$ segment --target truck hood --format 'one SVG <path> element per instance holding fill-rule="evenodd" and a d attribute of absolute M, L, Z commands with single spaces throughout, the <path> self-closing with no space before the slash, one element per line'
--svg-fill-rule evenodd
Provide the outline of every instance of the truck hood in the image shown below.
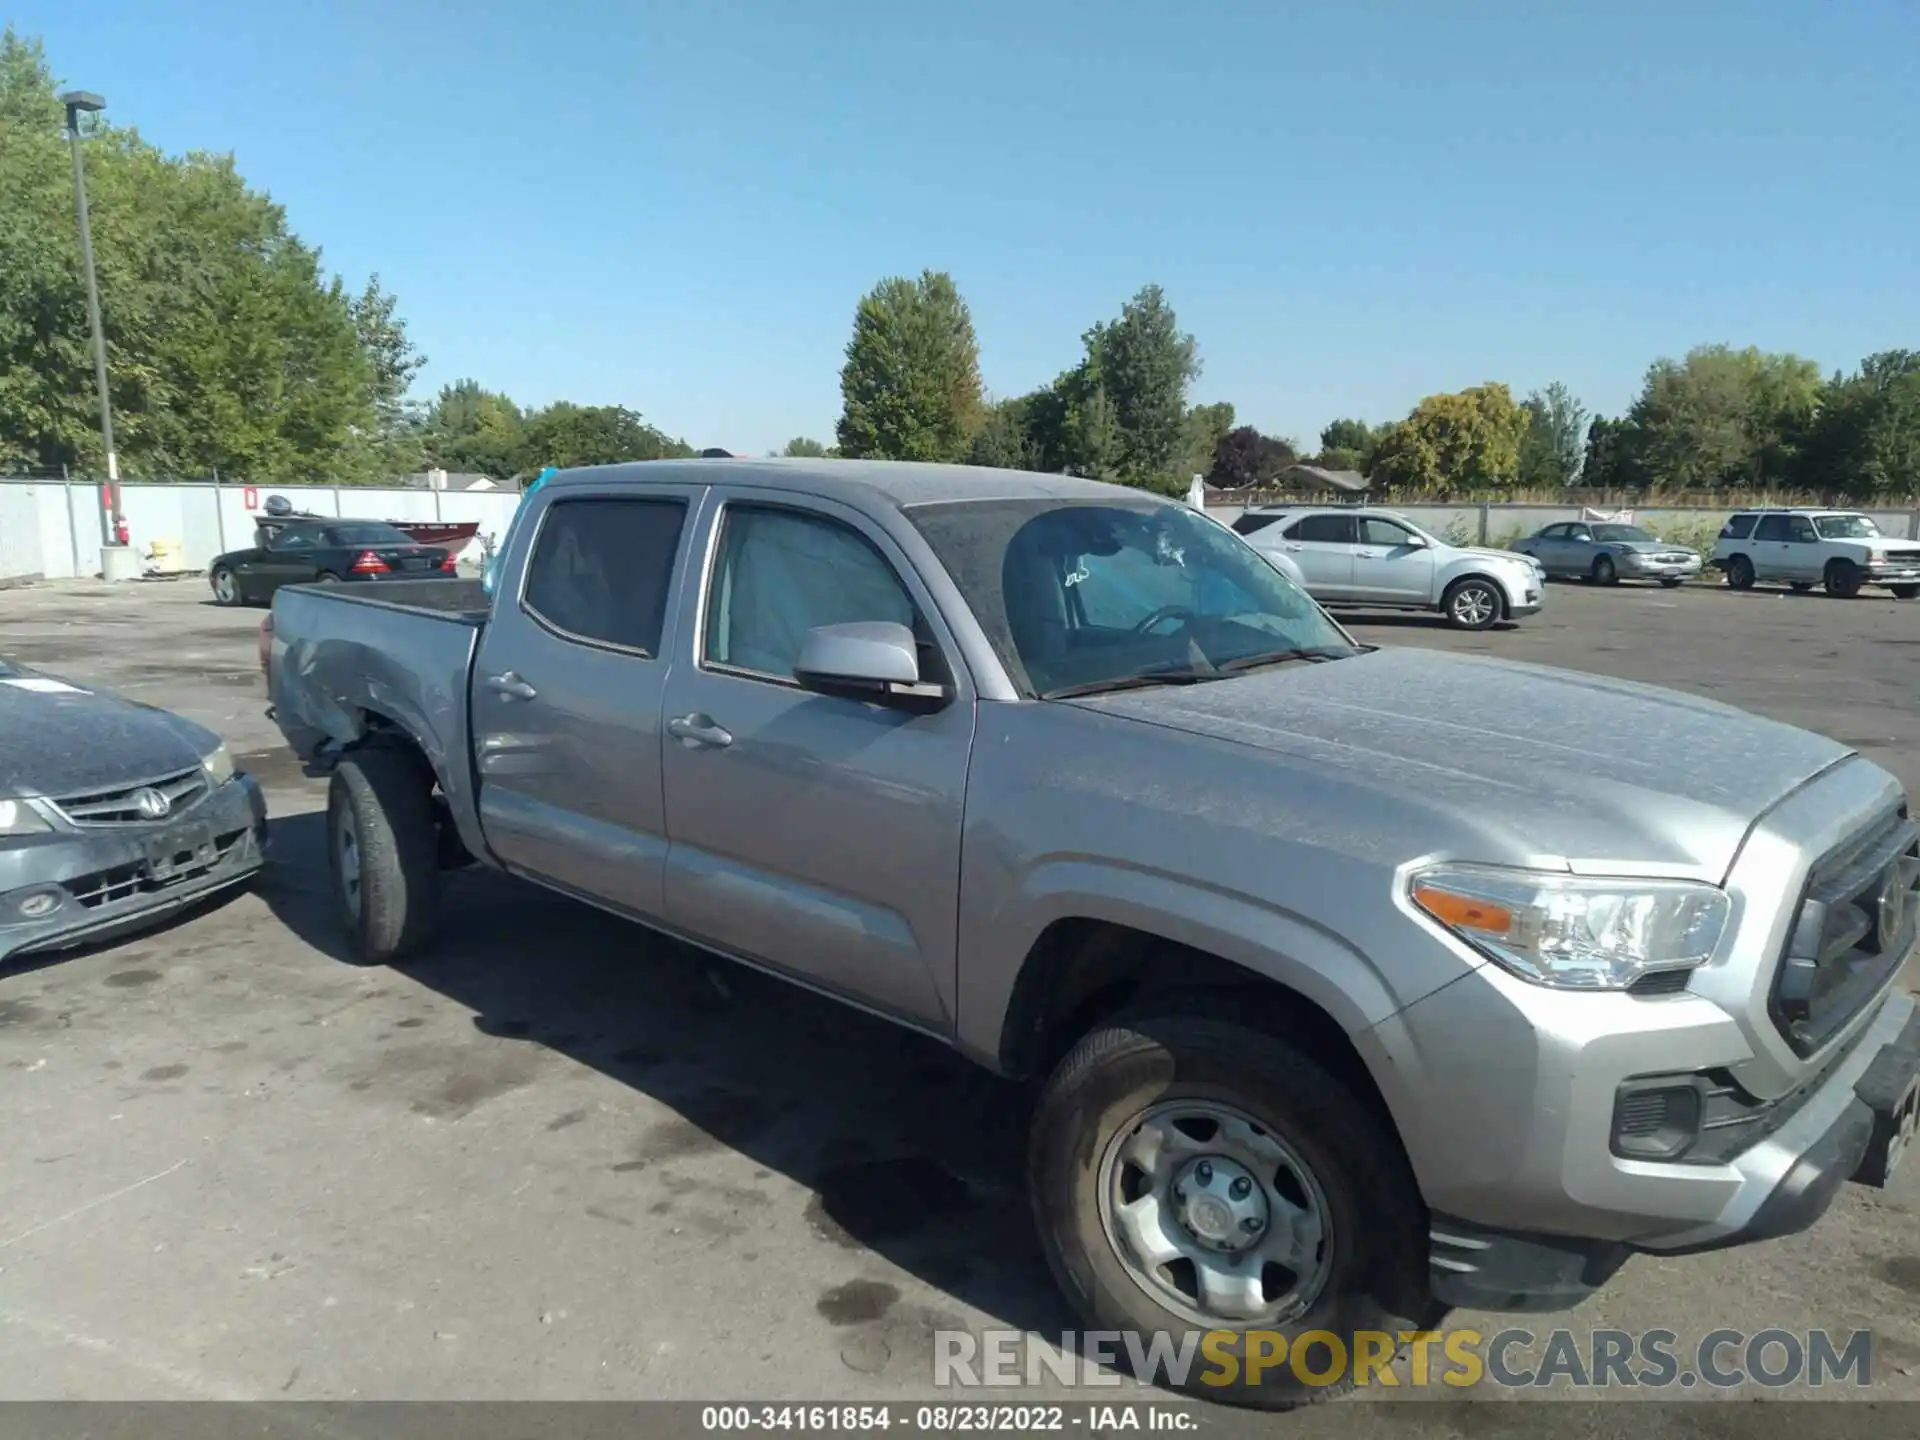
<path fill-rule="evenodd" d="M 0 660 L 0 798 L 62 796 L 132 784 L 193 767 L 220 742 L 213 733 L 183 717 L 106 692 L 78 686 Z"/>
<path fill-rule="evenodd" d="M 1435 814 L 1431 835 L 1406 834 L 1406 859 L 1421 858 L 1465 829 L 1483 853 L 1445 858 L 1558 865 L 1589 873 L 1670 873 L 1722 879 L 1751 823 L 1798 786 L 1853 752 L 1823 737 L 1689 695 L 1572 671 L 1401 647 L 1327 663 L 1291 663 L 1227 680 L 1082 698 L 1067 703 L 1261 751 L 1289 768 L 1305 768 Z M 1273 775 L 1275 804 L 1286 804 L 1285 778 Z"/>

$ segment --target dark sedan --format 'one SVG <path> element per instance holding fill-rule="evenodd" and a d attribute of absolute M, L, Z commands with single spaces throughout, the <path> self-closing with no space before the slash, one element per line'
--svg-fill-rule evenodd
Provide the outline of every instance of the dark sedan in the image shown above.
<path fill-rule="evenodd" d="M 266 844 L 266 807 L 258 784 L 236 768 L 220 737 L 182 716 L 0 661 L 0 958 L 67 948 L 152 924 L 190 904 L 244 883 L 262 867 Z"/>
<path fill-rule="evenodd" d="M 385 522 L 356 520 L 310 520 L 286 526 L 271 537 L 268 544 L 217 556 L 209 567 L 208 578 L 216 600 L 225 605 L 269 602 L 278 587 L 293 584 L 372 581 L 390 578 L 423 578 L 456 573 L 453 553 L 437 547 L 418 544 L 398 528 Z"/>

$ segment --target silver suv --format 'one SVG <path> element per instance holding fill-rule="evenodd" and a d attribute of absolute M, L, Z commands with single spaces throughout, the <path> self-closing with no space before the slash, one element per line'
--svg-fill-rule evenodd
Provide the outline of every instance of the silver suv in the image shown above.
<path fill-rule="evenodd" d="M 1318 600 L 1326 604 L 1436 611 L 1457 628 L 1477 630 L 1540 611 L 1544 602 L 1545 572 L 1533 558 L 1506 550 L 1455 546 L 1392 511 L 1355 507 L 1249 509 L 1231 527 Z"/>
<path fill-rule="evenodd" d="M 1749 589 L 1757 582 L 1782 582 L 1803 593 L 1820 584 L 1830 596 L 1852 598 L 1865 586 L 1885 586 L 1898 600 L 1920 597 L 1920 543 L 1885 536 L 1871 517 L 1857 512 L 1804 509 L 1770 509 L 1739 512 L 1728 519 L 1714 545 L 1712 564 L 1725 572 L 1730 589 Z"/>

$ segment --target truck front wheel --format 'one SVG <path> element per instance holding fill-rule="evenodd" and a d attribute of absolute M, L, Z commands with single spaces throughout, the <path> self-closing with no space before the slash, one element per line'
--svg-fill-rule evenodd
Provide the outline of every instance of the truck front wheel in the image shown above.
<path fill-rule="evenodd" d="M 1350 1389 L 1357 1356 L 1381 1366 L 1399 1349 L 1398 1333 L 1436 1317 L 1427 1284 L 1427 1218 L 1404 1155 L 1375 1109 L 1320 1063 L 1284 1040 L 1206 1014 L 1174 1012 L 1116 1021 L 1087 1035 L 1057 1068 L 1040 1101 L 1030 1139 L 1030 1188 L 1043 1244 L 1057 1281 L 1092 1326 L 1137 1335 L 1124 1353 L 1154 1354 L 1157 1333 L 1193 1354 L 1186 1375 L 1159 1373 L 1139 1377 L 1233 1403 L 1283 1409 Z"/>
<path fill-rule="evenodd" d="M 440 873 L 439 840 L 430 787 L 416 759 L 396 749 L 369 748 L 344 755 L 335 768 L 330 782 L 327 815 L 328 856 L 335 905 L 354 960 L 367 964 L 391 963 L 417 953 L 429 942 L 435 925 Z"/>

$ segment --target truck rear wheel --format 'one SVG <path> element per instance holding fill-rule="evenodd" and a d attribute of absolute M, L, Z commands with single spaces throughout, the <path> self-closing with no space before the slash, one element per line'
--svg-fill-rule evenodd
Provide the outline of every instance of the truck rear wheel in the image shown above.
<path fill-rule="evenodd" d="M 431 789 L 417 759 L 396 749 L 370 748 L 349 753 L 338 762 L 330 782 L 327 815 L 329 869 L 336 908 L 354 960 L 367 964 L 391 963 L 417 953 L 429 942 L 436 922 L 440 871 L 439 839 Z"/>
<path fill-rule="evenodd" d="M 1742 554 L 1735 554 L 1727 560 L 1725 568 L 1726 582 L 1729 588 L 1736 590 L 1749 590 L 1755 585 L 1756 574 L 1750 558 Z"/>
<path fill-rule="evenodd" d="M 1029 1142 L 1030 1191 L 1043 1244 L 1057 1281 L 1091 1326 L 1138 1335 L 1124 1353 L 1150 1354 L 1155 1333 L 1168 1332 L 1179 1352 L 1189 1336 L 1214 1335 L 1183 1378 L 1190 1393 L 1261 1408 L 1283 1408 L 1324 1399 L 1352 1387 L 1356 1344 L 1382 1365 L 1399 1347 L 1398 1334 L 1437 1315 L 1428 1294 L 1426 1215 L 1403 1153 L 1374 1107 L 1300 1048 L 1238 1023 L 1178 1010 L 1115 1021 L 1087 1035 L 1059 1065 L 1039 1102 Z M 1181 1376 L 1163 1372 L 1139 1377 L 1160 1384 L 1180 1384 Z M 1312 1331 L 1325 1332 L 1299 1352 L 1294 1343 Z"/>

